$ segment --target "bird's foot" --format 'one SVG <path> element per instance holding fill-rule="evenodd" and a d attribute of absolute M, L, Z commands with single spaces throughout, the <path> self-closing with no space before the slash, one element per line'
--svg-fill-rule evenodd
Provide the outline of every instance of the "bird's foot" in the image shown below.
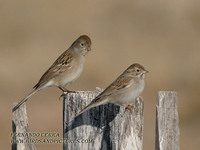
<path fill-rule="evenodd" d="M 124 104 L 122 103 L 120 103 L 121 105 L 125 107 L 125 111 L 124 112 L 126 112 L 128 110 L 132 111 L 131 112 L 132 114 L 133 110 L 132 112 L 133 106 Z"/>
<path fill-rule="evenodd" d="M 61 89 L 64 94 L 71 93 L 75 93 L 75 91 L 71 91 L 69 90 L 64 87 L 59 87 L 60 91 Z"/>
<path fill-rule="evenodd" d="M 61 98 L 68 94 L 69 93 L 75 93 L 77 91 L 73 91 L 67 90 L 67 89 L 63 87 L 59 87 L 62 91 L 63 92 L 59 98 L 60 101 L 60 97 Z"/>
<path fill-rule="evenodd" d="M 61 98 L 64 97 L 65 94 L 62 93 L 59 98 L 59 102 Z"/>
<path fill-rule="evenodd" d="M 131 114 L 133 111 L 134 106 L 130 105 L 123 105 L 125 108 L 125 112 L 129 110 L 130 110 Z"/>

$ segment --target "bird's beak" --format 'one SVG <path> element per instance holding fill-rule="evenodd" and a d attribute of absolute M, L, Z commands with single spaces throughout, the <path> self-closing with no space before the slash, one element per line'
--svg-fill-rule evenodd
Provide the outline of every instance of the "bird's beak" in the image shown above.
<path fill-rule="evenodd" d="M 145 74 L 150 72 L 146 70 L 144 72 Z"/>
<path fill-rule="evenodd" d="M 89 46 L 88 46 L 85 48 L 89 51 L 91 51 L 91 47 Z"/>

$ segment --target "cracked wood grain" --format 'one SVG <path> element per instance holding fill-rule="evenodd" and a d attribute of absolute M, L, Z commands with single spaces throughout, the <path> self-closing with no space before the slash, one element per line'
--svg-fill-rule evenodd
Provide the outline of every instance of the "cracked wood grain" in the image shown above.
<path fill-rule="evenodd" d="M 30 132 L 29 127 L 25 103 L 22 105 L 16 110 L 13 113 L 12 127 L 12 131 L 14 136 L 12 138 L 12 150 L 36 150 L 36 149 L 35 145 L 31 142 L 31 137 L 27 136 L 15 136 L 16 134 L 14 133 L 20 133 L 20 134 L 24 133 L 28 133 Z M 13 108 L 18 104 L 16 103 L 15 102 Z"/>
<path fill-rule="evenodd" d="M 124 150 L 142 150 L 143 143 L 143 114 L 144 104 L 142 98 L 138 98 L 133 104 L 134 108 L 132 113 L 129 111 L 125 111 L 125 107 L 111 104 L 102 105 L 98 107 L 93 108 L 78 116 L 74 118 L 81 110 L 95 98 L 102 90 L 99 89 L 95 91 L 82 91 L 74 93 L 70 93 L 64 96 L 63 105 L 63 136 L 66 141 L 63 145 L 63 150 L 73 149 L 80 150 Z"/>
<path fill-rule="evenodd" d="M 157 100 L 156 111 L 156 150 L 179 150 L 179 137 L 180 133 L 179 128 L 178 109 L 178 103 L 177 92 L 164 91 L 160 91 L 158 94 Z"/>

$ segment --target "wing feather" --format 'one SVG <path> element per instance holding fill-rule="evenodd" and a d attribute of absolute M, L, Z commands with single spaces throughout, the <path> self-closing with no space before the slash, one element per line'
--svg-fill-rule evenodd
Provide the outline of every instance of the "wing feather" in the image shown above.
<path fill-rule="evenodd" d="M 118 91 L 123 89 L 129 87 L 130 84 L 129 84 L 132 78 L 133 77 L 125 77 L 124 78 L 125 74 L 120 75 L 112 84 L 111 84 L 99 95 L 95 98 L 97 103 L 99 101 L 100 101 L 106 97 L 111 95 Z"/>
<path fill-rule="evenodd" d="M 69 50 L 66 51 L 60 55 L 57 59 L 52 65 L 43 75 L 40 79 L 39 82 L 33 87 L 37 89 L 39 87 L 45 84 L 46 82 L 60 74 L 71 68 L 73 63 L 71 62 L 74 60 L 73 53 L 69 52 Z"/>

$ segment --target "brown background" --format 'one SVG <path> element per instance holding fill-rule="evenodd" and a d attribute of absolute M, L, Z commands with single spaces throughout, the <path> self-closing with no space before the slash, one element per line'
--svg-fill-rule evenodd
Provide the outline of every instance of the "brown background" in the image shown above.
<path fill-rule="evenodd" d="M 84 70 L 81 76 L 73 85 L 69 86 L 69 90 L 94 90 L 96 86 L 104 88 L 110 83 L 124 70 L 131 64 L 136 62 L 144 65 L 146 69 L 150 71 L 146 78 L 146 86 L 142 95 L 145 101 L 144 150 L 154 150 L 155 140 L 155 108 L 157 92 L 161 90 L 170 90 L 177 91 L 179 97 L 180 139 L 180 145 L 182 150 L 200 150 L 200 79 L 200 1 L 194 0 L 162 1 L 150 0 L 138 1 L 105 0 L 97 1 L 66 0 L 60 1 L 46 0 L 34 1 L 36 0 L 6 1 L 0 0 L 0 49 L 0 111 L 0 141 L 1 149 L 10 149 L 10 143 L 11 123 L 12 116 L 11 109 L 14 102 L 19 101 L 27 95 L 38 81 L 41 76 L 60 54 L 70 46 L 72 42 L 82 34 L 86 34 L 90 36 L 92 40 L 92 50 L 87 56 Z M 59 132 L 62 136 L 62 101 L 57 101 L 62 92 L 55 88 L 50 88 L 37 93 L 27 103 L 28 115 L 31 131 L 36 132 Z M 44 150 L 62 149 L 62 144 L 39 144 L 37 149 Z"/>

